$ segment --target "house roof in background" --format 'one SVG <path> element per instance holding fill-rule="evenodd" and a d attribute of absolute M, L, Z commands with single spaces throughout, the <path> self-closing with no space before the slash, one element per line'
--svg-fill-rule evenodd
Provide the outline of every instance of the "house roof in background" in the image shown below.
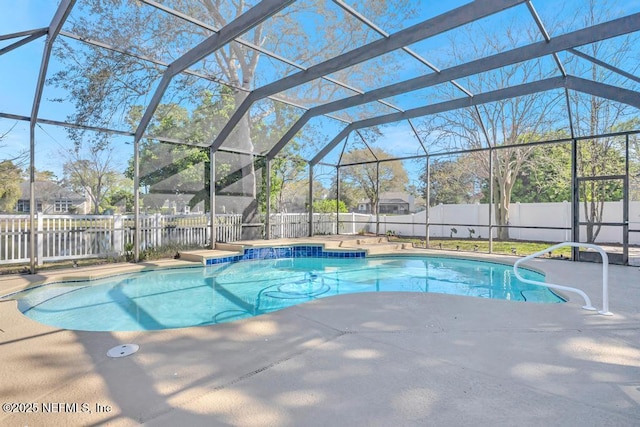
<path fill-rule="evenodd" d="M 41 201 L 67 200 L 76 201 L 85 201 L 85 197 L 82 195 L 70 190 L 64 188 L 54 182 L 48 181 L 37 181 L 35 184 L 35 196 L 36 200 Z M 31 192 L 29 181 L 25 181 L 20 184 L 21 195 L 19 200 L 26 200 L 30 199 Z"/>

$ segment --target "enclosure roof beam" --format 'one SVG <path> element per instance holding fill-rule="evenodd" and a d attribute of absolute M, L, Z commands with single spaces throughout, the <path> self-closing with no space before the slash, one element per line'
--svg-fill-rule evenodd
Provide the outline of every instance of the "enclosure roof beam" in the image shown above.
<path fill-rule="evenodd" d="M 48 27 L 42 27 L 44 28 L 40 28 L 23 31 L 14 33 L 4 34 L 0 35 L 0 41 L 32 35 L 36 33 L 41 33 L 46 34 L 48 31 Z"/>
<path fill-rule="evenodd" d="M 376 161 L 380 161 L 378 157 L 369 145 L 358 129 L 356 129 L 355 132 L 359 137 L 362 141 L 366 147 L 375 159 Z"/>
<path fill-rule="evenodd" d="M 349 138 L 350 135 L 347 135 L 347 136 L 341 150 L 339 158 L 337 163 L 336 168 L 339 168 L 342 161 L 343 156 L 345 151 L 348 144 Z M 319 162 L 320 165 L 324 164 L 322 163 L 324 162 Z"/>
<path fill-rule="evenodd" d="M 280 139 L 271 149 L 267 154 L 267 159 L 272 160 L 288 143 L 308 122 L 312 118 L 318 116 L 318 114 L 311 113 L 312 109 L 306 111 L 285 133 Z"/>
<path fill-rule="evenodd" d="M 305 70 L 275 81 L 255 90 L 244 100 L 231 117 L 212 144 L 214 150 L 221 146 L 241 119 L 247 113 L 254 102 L 280 92 L 284 91 L 338 71 L 434 36 L 512 7 L 526 2 L 526 0 L 477 0 L 470 3 L 395 33 L 385 38 L 380 39 L 312 66 Z"/>
<path fill-rule="evenodd" d="M 116 52 L 157 65 L 164 67 L 168 67 L 169 64 L 144 55 L 140 55 L 126 50 L 118 48 L 112 45 L 88 38 L 81 37 L 75 34 L 64 31 L 60 31 L 60 35 L 94 46 Z M 188 69 L 183 71 L 184 74 L 190 75 L 228 87 L 240 91 L 248 92 L 250 91 L 240 86 L 225 82 L 218 78 Z M 294 103 L 281 97 L 275 96 L 270 96 L 269 98 L 275 101 L 302 109 L 306 111 L 308 108 Z M 327 113 L 327 116 L 337 120 L 349 123 L 351 122 L 342 118 L 332 116 Z M 362 94 L 362 91 L 357 92 Z"/>
<path fill-rule="evenodd" d="M 616 73 L 620 75 L 636 82 L 640 83 L 640 77 L 636 76 L 610 64 L 600 60 L 594 57 L 584 53 L 576 49 L 572 48 L 567 51 L 586 60 Z"/>
<path fill-rule="evenodd" d="M 569 91 L 565 85 L 564 91 L 565 99 L 566 106 L 570 133 L 571 139 L 575 138 L 575 132 L 573 120 L 573 116 L 570 99 L 569 95 Z"/>
<path fill-rule="evenodd" d="M 42 124 L 62 127 L 76 129 L 86 130 L 130 137 L 134 136 L 134 132 L 88 125 L 72 123 L 42 118 L 39 118 L 35 121 L 39 124 Z M 209 144 L 203 145 L 193 144 L 174 138 L 150 135 L 145 134 L 143 137 L 166 143 L 177 145 L 185 145 L 196 148 L 208 148 Z M 30 122 L 30 117 L 26 116 L 0 112 L 0 118 Z M 256 154 L 247 150 L 225 148 L 221 148 L 217 151 L 238 154 L 256 155 Z"/>
<path fill-rule="evenodd" d="M 135 140 L 139 141 L 144 133 L 173 77 L 222 47 L 237 37 L 258 25 L 296 0 L 264 0 L 224 27 L 171 63 L 165 71 L 147 107 L 135 132 Z"/>
<path fill-rule="evenodd" d="M 15 42 L 10 45 L 0 49 L 0 56 L 13 50 L 34 40 L 35 40 L 48 33 L 48 31 L 45 27 L 45 29 L 40 29 L 33 32 L 27 37 Z"/>
<path fill-rule="evenodd" d="M 349 108 L 371 102 L 379 98 L 385 98 L 429 87 L 456 79 L 466 77 L 565 50 L 578 46 L 595 42 L 640 30 L 640 12 L 632 15 L 565 34 L 554 38 L 549 41 L 542 41 L 448 68 L 436 73 L 425 75 L 373 90 L 361 95 L 356 95 L 309 109 L 310 114 L 317 115 Z"/>
<path fill-rule="evenodd" d="M 625 104 L 640 109 L 640 92 L 606 84 L 573 76 L 567 76 L 566 81 L 566 88 L 574 90 Z"/>
<path fill-rule="evenodd" d="M 75 0 L 62 0 L 47 30 L 47 40 L 46 40 L 38 78 L 36 86 L 30 119 L 32 130 L 35 126 L 38 114 L 43 90 L 53 43 L 55 39 L 58 35 L 62 27 L 75 3 Z"/>
<path fill-rule="evenodd" d="M 361 95 L 356 95 L 309 109 L 280 140 L 266 156 L 273 159 L 277 154 L 300 129 L 313 117 L 360 105 L 377 100 L 429 87 L 446 82 L 517 63 L 587 44 L 619 36 L 640 30 L 640 12 L 628 16 L 558 36 L 548 41 L 542 41 L 445 69 L 438 73 L 429 74 L 376 89 Z"/>
<path fill-rule="evenodd" d="M 551 38 L 531 1 L 527 1 L 527 6 L 533 19 L 538 27 L 540 32 L 544 39 L 548 42 L 552 39 Z M 561 74 L 566 77 L 567 75 L 565 68 L 557 54 L 558 53 L 553 53 L 552 55 L 556 63 Z"/>
<path fill-rule="evenodd" d="M 402 113 L 394 113 L 352 123 L 338 135 L 342 135 L 347 130 L 352 131 L 357 129 L 369 127 L 445 112 L 487 103 L 499 101 L 505 99 L 537 93 L 563 87 L 565 82 L 565 78 L 559 76 L 556 77 L 497 90 L 478 94 L 471 98 L 461 98 L 408 110 Z M 309 162 L 314 165 L 327 155 L 344 136 L 339 139 L 335 138 L 328 144 Z"/>
<path fill-rule="evenodd" d="M 186 69 L 209 55 L 242 34 L 250 30 L 294 2 L 296 0 L 264 0 L 222 28 L 218 33 L 214 34 L 187 52 L 171 64 L 169 68 L 171 74 L 175 75 Z"/>
<path fill-rule="evenodd" d="M 389 37 L 388 33 L 358 12 L 349 5 L 345 4 L 343 0 L 334 0 L 332 1 L 350 14 L 381 35 L 385 37 Z M 441 70 L 433 64 L 408 47 L 404 46 L 402 50 L 415 59 L 435 72 L 439 73 Z M 474 96 L 471 92 L 456 81 L 451 81 L 452 85 L 469 96 Z"/>
<path fill-rule="evenodd" d="M 408 123 L 414 135 L 418 141 L 426 156 L 429 154 L 427 149 L 422 140 L 416 128 L 411 120 L 407 120 Z"/>
<path fill-rule="evenodd" d="M 308 67 L 293 61 L 246 40 L 237 37 L 234 42 L 253 50 L 278 61 L 282 62 L 299 70 L 306 70 Z M 144 3 L 186 21 L 212 32 L 218 32 L 219 29 L 164 5 L 160 4 L 153 0 L 139 0 Z M 348 84 L 327 76 L 323 76 L 322 79 L 357 93 L 363 93 L 365 92 Z M 383 101 L 378 102 L 400 111 L 400 109 Z M 240 90 L 247 91 L 245 88 L 237 87 Z M 300 107 L 306 110 L 309 107 Z M 221 83 L 228 85 L 228 83 Z M 268 97 L 275 99 L 275 97 Z M 205 77 L 209 79 L 210 77 Z"/>
<path fill-rule="evenodd" d="M 478 105 L 555 89 L 562 87 L 604 98 L 629 105 L 640 109 L 640 93 L 635 91 L 605 84 L 572 76 L 562 77 L 561 76 L 478 94 L 471 99 L 462 98 L 408 110 L 402 113 L 395 113 L 355 122 L 342 131 L 353 130 L 380 125 L 417 117 L 430 115 L 472 106 Z M 309 162 L 314 165 L 333 149 L 338 141 L 334 139 Z"/>
<path fill-rule="evenodd" d="M 346 127 L 333 138 L 313 159 L 309 161 L 310 166 L 312 167 L 319 163 L 322 158 L 332 150 L 339 142 L 348 137 L 351 132 L 357 129 L 352 123 Z"/>

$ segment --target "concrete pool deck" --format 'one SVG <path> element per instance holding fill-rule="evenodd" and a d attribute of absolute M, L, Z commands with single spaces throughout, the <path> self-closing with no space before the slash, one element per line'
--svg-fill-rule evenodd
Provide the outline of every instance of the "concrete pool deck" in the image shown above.
<path fill-rule="evenodd" d="M 13 300 L 0 301 L 0 401 L 5 411 L 38 410 L 33 413 L 0 412 L 0 425 L 159 425 L 291 426 L 556 425 L 598 425 L 637 426 L 640 421 L 640 272 L 637 267 L 609 266 L 611 318 L 581 309 L 582 299 L 571 293 L 567 304 L 534 304 L 435 294 L 390 293 L 345 295 L 320 300 L 251 319 L 211 326 L 148 332 L 87 332 L 63 330 L 36 323 L 19 313 Z M 601 308 L 601 265 L 542 259 L 526 264 L 546 272 L 548 282 L 581 287 Z M 132 270 L 159 265 L 182 265 L 186 261 L 162 261 L 140 265 L 112 265 L 21 276 L 0 276 L 0 295 L 54 277 L 113 274 L 118 268 Z M 125 343 L 137 343 L 141 349 L 132 356 L 114 359 L 105 355 L 110 348 Z M 393 253 L 451 255 L 460 253 L 404 249 Z M 469 257 L 513 262 L 519 258 L 465 254 Z"/>

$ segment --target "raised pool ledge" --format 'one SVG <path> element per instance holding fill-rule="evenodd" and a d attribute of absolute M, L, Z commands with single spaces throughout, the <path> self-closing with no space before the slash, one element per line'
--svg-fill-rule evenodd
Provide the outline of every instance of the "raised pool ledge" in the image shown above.
<path fill-rule="evenodd" d="M 243 247 L 242 245 L 226 245 L 223 247 L 216 245 L 216 249 L 212 250 L 191 251 L 179 254 L 181 259 L 191 261 L 200 262 L 204 265 L 214 265 L 252 260 L 295 258 L 332 258 L 355 259 L 365 258 L 367 254 L 365 250 L 359 250 L 355 248 L 327 248 L 321 244 L 290 244 L 286 245 L 276 245 L 265 247 Z M 232 247 L 237 246 L 237 249 Z"/>

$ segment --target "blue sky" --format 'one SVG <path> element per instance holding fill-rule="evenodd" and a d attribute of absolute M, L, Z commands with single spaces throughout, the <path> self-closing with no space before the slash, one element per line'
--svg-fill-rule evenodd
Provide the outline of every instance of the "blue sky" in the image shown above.
<path fill-rule="evenodd" d="M 44 43 L 44 37 L 1 56 L 0 57 L 0 111 L 13 114 L 30 116 Z M 48 25 L 57 7 L 57 1 L 40 0 L 0 0 L 0 34 L 11 33 L 49 26 Z M 6 146 L 0 149 L 0 159 L 12 156 L 16 153 L 29 147 L 29 122 L 0 119 L 0 133 L 13 129 L 1 144 Z M 60 169 L 60 162 L 56 160 L 56 149 L 48 147 L 37 162 L 39 169 Z M 50 129 L 46 130 L 57 139 L 64 141 L 66 137 L 63 129 Z M 0 47 L 4 47 L 20 39 L 15 39 L 0 42 Z M 51 145 L 51 141 L 43 140 L 37 142 L 38 146 Z M 44 134 L 39 130 L 38 135 Z"/>
<path fill-rule="evenodd" d="M 0 56 L 0 111 L 25 116 L 30 114 L 42 51 L 44 37 L 37 41 Z M 47 0 L 0 0 L 0 34 L 9 33 L 47 26 L 57 7 L 57 1 Z M 40 169 L 49 169 L 60 173 L 61 165 L 59 151 L 66 143 L 66 135 L 63 129 L 50 126 L 42 126 L 37 129 L 37 147 L 36 166 Z M 10 120 L 0 119 L 0 134 L 15 126 L 14 131 L 2 142 L 6 147 L 0 149 L 0 160 L 22 149 L 28 148 L 28 123 Z M 417 151 L 410 146 L 415 136 L 404 122 L 398 127 L 386 126 L 385 134 L 377 145 L 395 147 L 400 155 L 412 154 Z M 573 0 L 560 3 L 556 0 L 533 0 L 543 21 L 548 22 L 586 2 L 584 0 Z M 69 113 L 62 104 L 54 104 L 44 101 L 39 115 L 44 118 L 62 119 Z M 640 10 L 640 0 L 618 1 L 610 11 L 615 16 Z M 416 2 L 418 11 L 415 21 L 444 11 L 432 9 L 433 1 Z M 426 56 L 431 48 L 436 50 L 443 46 L 435 39 L 431 44 L 418 44 L 415 48 Z M 451 6 L 446 2 L 439 2 L 438 7 L 442 8 Z M 0 42 L 0 47 L 8 46 L 12 41 Z M 455 7 L 467 2 L 462 0 L 456 0 Z M 416 22 L 406 22 L 406 27 Z M 45 91 L 45 98 L 52 93 Z M 393 77 L 383 84 L 394 81 Z M 128 160 L 123 157 L 123 164 Z"/>

